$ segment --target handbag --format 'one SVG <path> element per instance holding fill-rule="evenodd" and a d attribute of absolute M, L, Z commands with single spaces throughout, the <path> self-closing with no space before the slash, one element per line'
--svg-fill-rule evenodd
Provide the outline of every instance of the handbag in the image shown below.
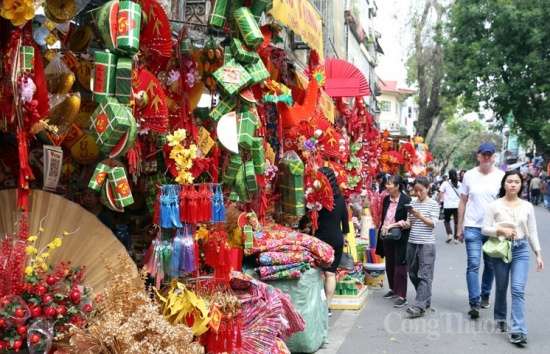
<path fill-rule="evenodd" d="M 383 235 L 383 238 L 389 240 L 397 241 L 401 239 L 402 233 L 402 231 L 400 227 L 395 227 L 388 230 L 387 234 Z"/>
<path fill-rule="evenodd" d="M 510 240 L 494 237 L 490 237 L 482 246 L 483 251 L 490 257 L 502 259 L 502 261 L 506 263 L 510 263 L 512 259 L 512 244 Z"/>

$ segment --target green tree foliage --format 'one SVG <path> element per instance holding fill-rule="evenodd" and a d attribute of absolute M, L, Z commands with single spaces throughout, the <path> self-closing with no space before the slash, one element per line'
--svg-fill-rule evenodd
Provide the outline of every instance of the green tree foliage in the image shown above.
<path fill-rule="evenodd" d="M 498 147 L 501 144 L 499 135 L 489 130 L 487 126 L 476 120 L 471 122 L 465 120 L 460 118 L 453 117 L 444 122 L 437 137 L 433 142 L 431 149 L 437 168 L 442 171 L 446 171 L 451 168 L 460 169 L 469 169 L 476 165 L 476 151 L 481 141 L 493 141 Z"/>
<path fill-rule="evenodd" d="M 448 37 L 445 46 L 446 80 L 450 95 L 462 96 L 464 106 L 475 111 L 479 110 L 480 105 L 492 110 L 503 125 L 507 115 L 511 112 L 515 118 L 511 126 L 521 137 L 533 140 L 538 150 L 549 157 L 550 150 L 550 2 L 541 0 L 456 0 L 449 14 Z"/>

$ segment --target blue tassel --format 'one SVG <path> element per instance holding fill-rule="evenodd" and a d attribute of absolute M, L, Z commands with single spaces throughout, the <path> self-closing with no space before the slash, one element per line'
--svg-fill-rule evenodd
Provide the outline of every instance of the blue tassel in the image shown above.
<path fill-rule="evenodd" d="M 182 224 L 180 218 L 179 198 L 180 190 L 180 186 L 178 185 L 172 185 L 171 187 L 170 194 L 171 206 L 172 204 L 171 211 L 171 216 L 172 224 L 177 228 L 181 228 Z"/>
<path fill-rule="evenodd" d="M 213 210 L 213 222 L 224 222 L 225 220 L 225 209 L 223 197 L 223 193 L 219 184 L 216 188 L 216 191 L 213 196 L 212 206 Z"/>
<path fill-rule="evenodd" d="M 181 263 L 182 253 L 181 255 L 182 249 L 182 243 L 183 239 L 182 239 L 180 229 L 177 229 L 176 234 L 172 243 L 172 250 L 170 266 L 170 276 L 175 279 L 181 275 Z"/>
<path fill-rule="evenodd" d="M 195 259 L 196 259 L 194 242 L 192 233 L 190 225 L 185 225 L 183 234 L 182 235 L 182 242 L 181 257 L 180 269 L 186 273 L 190 273 L 195 271 Z"/>
<path fill-rule="evenodd" d="M 169 187 L 168 185 L 164 185 L 161 187 L 160 206 L 160 223 L 162 228 L 170 228 L 172 227 L 170 217 L 170 203 L 169 196 L 167 191 Z"/>

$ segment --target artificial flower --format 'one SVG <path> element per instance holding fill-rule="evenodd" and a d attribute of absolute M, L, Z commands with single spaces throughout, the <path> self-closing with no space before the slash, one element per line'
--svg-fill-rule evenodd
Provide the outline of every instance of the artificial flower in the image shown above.
<path fill-rule="evenodd" d="M 35 247 L 31 246 L 27 246 L 25 249 L 26 254 L 29 255 L 33 255 L 38 253 L 38 251 Z"/>
<path fill-rule="evenodd" d="M 0 16 L 1 16 L 11 21 L 14 26 L 21 26 L 33 18 L 35 13 L 34 2 L 31 0 L 4 0 L 0 8 Z"/>
<path fill-rule="evenodd" d="M 55 237 L 47 246 L 48 248 L 53 250 L 54 249 L 61 247 L 62 243 L 62 239 L 59 237 Z"/>
<path fill-rule="evenodd" d="M 35 235 L 31 235 L 33 236 L 29 236 L 27 240 L 29 242 L 34 242 L 39 238 Z"/>
<path fill-rule="evenodd" d="M 186 137 L 186 130 L 184 129 L 179 129 L 167 136 L 168 145 L 173 147 L 179 145 Z"/>
<path fill-rule="evenodd" d="M 33 275 L 34 271 L 34 268 L 31 266 L 27 266 L 25 269 L 25 273 L 28 277 L 29 276 Z"/>

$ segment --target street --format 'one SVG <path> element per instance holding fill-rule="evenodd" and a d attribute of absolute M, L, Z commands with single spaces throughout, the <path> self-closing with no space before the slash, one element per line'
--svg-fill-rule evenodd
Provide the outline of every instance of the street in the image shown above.
<path fill-rule="evenodd" d="M 463 244 L 446 244 L 442 221 L 437 226 L 437 251 L 432 303 L 435 310 L 423 318 L 410 320 L 405 317 L 405 309 L 393 309 L 393 302 L 382 297 L 388 289 L 371 290 L 366 305 L 362 311 L 335 311 L 330 322 L 329 341 L 318 353 L 360 354 L 407 353 L 443 353 L 447 354 L 462 353 L 470 354 L 491 352 L 498 353 L 550 353 L 550 343 L 548 336 L 548 319 L 550 319 L 550 307 L 547 300 L 550 289 L 550 259 L 547 255 L 550 248 L 548 233 L 550 229 L 550 213 L 539 205 L 536 209 L 539 237 L 547 268 L 541 273 L 535 271 L 534 256 L 531 252 L 530 272 L 526 290 L 526 318 L 528 329 L 528 345 L 521 350 L 508 342 L 507 335 L 499 332 L 493 326 L 493 290 L 490 309 L 481 310 L 480 317 L 477 321 L 471 321 L 466 313 L 469 309 L 465 276 L 466 264 L 466 252 Z M 408 292 L 409 303 L 414 300 L 414 289 L 409 281 Z M 511 302 L 508 293 L 508 309 Z"/>

